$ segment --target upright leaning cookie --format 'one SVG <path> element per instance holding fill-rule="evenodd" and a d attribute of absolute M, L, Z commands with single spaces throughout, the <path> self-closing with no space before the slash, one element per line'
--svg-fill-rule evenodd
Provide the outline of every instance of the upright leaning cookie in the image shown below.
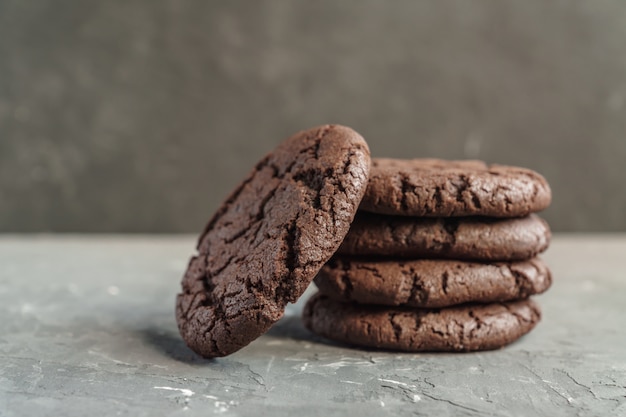
<path fill-rule="evenodd" d="M 320 271 L 314 281 L 321 293 L 337 301 L 394 306 L 404 306 L 426 308 L 438 308 L 472 302 L 487 303 L 524 299 L 530 296 L 546 291 L 552 283 L 551 274 L 548 268 L 540 259 L 536 258 L 525 261 L 511 262 L 480 263 L 451 260 L 382 260 L 372 261 L 367 259 L 334 257 Z"/>
<path fill-rule="evenodd" d="M 374 158 L 372 162 L 372 167 L 369 184 L 361 206 L 362 210 L 378 213 L 395 215 L 441 217 L 464 216 L 517 217 L 548 208 L 551 201 L 551 191 L 547 182 L 541 175 L 531 170 L 517 167 L 497 165 L 488 165 L 480 161 L 447 161 L 435 159 L 418 159 L 406 160 Z"/>
<path fill-rule="evenodd" d="M 198 242 L 198 254 L 192 258 L 182 281 L 182 293 L 177 296 L 176 315 L 180 334 L 190 348 L 204 357 L 225 356 L 240 349 L 262 334 L 283 315 L 286 304 L 299 298 L 322 266 L 337 249 L 348 230 L 367 186 L 370 164 L 369 149 L 361 136 L 347 127 L 328 125 L 295 134 L 258 163 L 250 175 L 233 191 L 207 225 Z"/>
<path fill-rule="evenodd" d="M 318 293 L 307 302 L 303 314 L 304 325 L 311 331 L 324 337 L 349 344 L 371 347 L 414 352 L 423 351 L 471 351 L 497 349 L 513 342 L 534 328 L 542 316 L 539 308 L 531 299 L 504 303 L 465 305 L 436 310 L 399 308 L 351 304 L 336 302 L 323 295 Z"/>
<path fill-rule="evenodd" d="M 535 214 L 520 218 L 485 218 L 481 217 L 453 218 L 417 218 L 398 216 L 388 216 L 359 212 L 356 217 L 347 236 L 337 252 L 343 255 L 357 255 L 390 256 L 408 258 L 439 258 L 463 260 L 481 260 L 498 261 L 523 260 L 531 258 L 547 249 L 551 236 L 550 228 L 546 222 Z"/>

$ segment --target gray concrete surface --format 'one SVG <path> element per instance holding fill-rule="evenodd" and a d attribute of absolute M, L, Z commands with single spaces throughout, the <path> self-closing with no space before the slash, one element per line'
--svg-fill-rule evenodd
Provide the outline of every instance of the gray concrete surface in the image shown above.
<path fill-rule="evenodd" d="M 0 0 L 0 231 L 127 232 L 198 232 L 223 197 L 263 154 L 294 131 L 330 121 L 350 125 L 362 133 L 378 156 L 470 158 L 527 166 L 543 173 L 553 185 L 556 200 L 546 216 L 556 231 L 626 231 L 626 35 L 626 8 L 622 0 L 526 0 L 476 1 L 450 0 L 402 1 L 352 0 L 293 1 L 113 0 L 94 3 L 77 0 L 34 1 Z"/>
<path fill-rule="evenodd" d="M 558 236 L 545 256 L 555 275 L 554 287 L 538 299 L 544 310 L 544 319 L 534 331 L 516 343 L 499 351 L 465 354 L 404 354 L 356 349 L 337 345 L 312 335 L 299 323 L 299 305 L 290 307 L 285 318 L 256 342 L 227 358 L 203 360 L 188 350 L 177 334 L 173 308 L 180 277 L 193 246 L 193 237 L 70 237 L 0 237 L 0 416 L 203 416 L 217 414 L 227 416 L 342 416 L 346 415 L 381 416 L 626 416 L 626 348 L 624 295 L 626 288 L 626 236 Z"/>

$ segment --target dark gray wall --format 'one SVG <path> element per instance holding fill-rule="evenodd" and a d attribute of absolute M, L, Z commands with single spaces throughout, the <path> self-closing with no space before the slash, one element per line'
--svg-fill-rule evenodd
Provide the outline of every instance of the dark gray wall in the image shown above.
<path fill-rule="evenodd" d="M 472 158 L 531 167 L 543 173 L 553 185 L 554 204 L 545 214 L 555 231 L 626 231 L 626 4 L 623 0 L 565 1 L 524 0 L 490 1 L 443 0 L 421 1 L 166 1 L 0 0 L 0 231 L 176 232 L 198 231 L 228 191 L 265 152 L 294 131 L 327 122 L 347 124 L 364 134 L 376 156 Z"/>

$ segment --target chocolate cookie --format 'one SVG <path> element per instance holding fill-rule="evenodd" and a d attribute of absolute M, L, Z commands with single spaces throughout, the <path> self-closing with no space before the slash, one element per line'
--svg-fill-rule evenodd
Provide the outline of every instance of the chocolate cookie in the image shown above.
<path fill-rule="evenodd" d="M 542 176 L 532 170 L 510 166 L 488 165 L 480 161 L 447 161 L 435 159 L 416 159 L 410 160 L 388 159 L 373 159 L 369 184 L 360 209 L 383 214 L 438 217 L 465 216 L 516 217 L 545 209 L 551 203 L 551 191 L 547 182 Z"/>
<path fill-rule="evenodd" d="M 534 214 L 521 218 L 502 219 L 478 217 L 458 218 L 417 218 L 397 216 L 388 216 L 359 212 L 356 217 L 347 236 L 337 253 L 344 255 L 374 255 L 419 258 L 441 258 L 463 260 L 523 260 L 531 258 L 547 249 L 551 235 L 548 224 L 542 219 Z"/>
<path fill-rule="evenodd" d="M 515 341 L 535 327 L 541 316 L 540 309 L 531 299 L 502 303 L 465 305 L 436 310 L 373 306 L 367 306 L 336 302 L 323 295 L 318 293 L 307 302 L 303 314 L 304 325 L 311 331 L 324 337 L 349 344 L 371 347 L 414 352 L 423 351 L 471 351 L 497 349 Z"/>
<path fill-rule="evenodd" d="M 187 345 L 202 356 L 213 357 L 228 355 L 245 346 L 262 334 L 283 315 L 286 304 L 299 298 L 322 266 L 336 250 L 347 232 L 367 186 L 370 163 L 368 146 L 361 136 L 347 127 L 327 125 L 298 133 L 286 140 L 258 164 L 251 173 L 225 201 L 207 225 L 199 240 L 198 254 L 192 258 L 182 281 L 182 293 L 177 296 L 176 314 L 179 330 Z"/>
<path fill-rule="evenodd" d="M 546 265 L 538 258 L 527 261 L 516 262 L 476 263 L 448 260 L 371 261 L 357 258 L 342 258 L 334 257 L 320 271 L 314 281 L 321 293 L 337 301 L 394 306 L 403 306 L 427 308 L 437 308 L 472 302 L 488 303 L 524 299 L 547 290 L 552 283 L 551 274 Z"/>

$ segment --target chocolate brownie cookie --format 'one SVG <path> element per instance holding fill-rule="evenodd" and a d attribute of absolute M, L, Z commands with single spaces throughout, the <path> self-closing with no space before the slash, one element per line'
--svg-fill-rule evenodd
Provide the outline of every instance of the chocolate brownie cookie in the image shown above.
<path fill-rule="evenodd" d="M 359 212 L 356 217 L 347 236 L 337 252 L 343 255 L 374 255 L 419 258 L 441 258 L 463 260 L 523 260 L 531 258 L 547 249 L 551 235 L 548 224 L 535 214 L 520 218 L 503 219 L 480 217 L 452 218 L 417 218 L 397 216 L 388 216 Z"/>
<path fill-rule="evenodd" d="M 349 344 L 371 347 L 414 352 L 423 351 L 471 351 L 497 349 L 511 343 L 530 331 L 541 318 L 540 308 L 530 299 L 512 302 L 488 304 L 469 304 L 437 310 L 373 306 L 367 306 L 336 302 L 323 295 L 318 293 L 307 302 L 303 314 L 304 325 L 311 331 L 324 337 Z"/>
<path fill-rule="evenodd" d="M 545 209 L 551 203 L 551 191 L 547 182 L 542 176 L 531 170 L 517 167 L 497 165 L 488 165 L 480 161 L 447 161 L 435 159 L 419 159 L 407 160 L 374 158 L 372 162 L 372 167 L 369 184 L 360 209 L 383 214 L 398 215 L 439 217 L 462 216 L 517 217 Z"/>
<path fill-rule="evenodd" d="M 415 260 L 404 261 L 386 260 L 378 262 L 355 258 L 342 258 L 334 257 L 320 271 L 314 281 L 321 293 L 337 301 L 394 306 L 403 306 L 427 308 L 437 308 L 472 302 L 484 303 L 524 299 L 532 295 L 546 291 L 552 283 L 551 274 L 546 265 L 538 258 L 519 262 L 474 263 L 450 260 Z"/>
<path fill-rule="evenodd" d="M 334 253 L 347 232 L 367 186 L 370 163 L 368 146 L 361 136 L 347 127 L 328 125 L 297 133 L 288 139 L 262 160 L 226 200 L 209 222 L 199 240 L 197 255 L 192 258 L 182 281 L 182 293 L 177 296 L 176 314 L 179 330 L 187 345 L 202 356 L 213 357 L 228 355 L 245 346 L 262 334 L 283 315 L 286 304 L 299 298 L 322 266 Z"/>

